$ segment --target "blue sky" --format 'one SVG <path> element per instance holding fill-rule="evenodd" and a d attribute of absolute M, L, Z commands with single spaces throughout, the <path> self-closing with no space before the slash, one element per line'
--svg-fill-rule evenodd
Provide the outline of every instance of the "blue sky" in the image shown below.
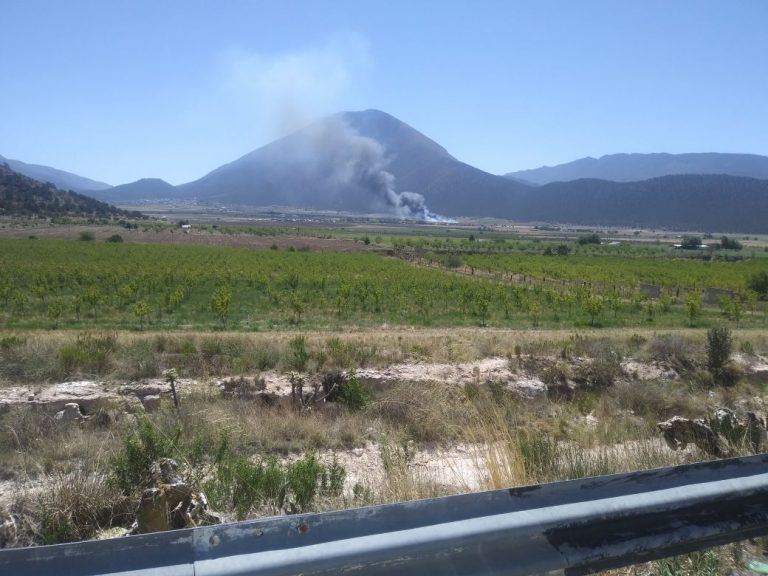
<path fill-rule="evenodd" d="M 493 173 L 563 163 L 580 157 L 622 152 L 742 152 L 768 154 L 768 0 L 574 1 L 325 0 L 308 1 L 82 0 L 2 0 L 0 44 L 0 154 L 27 162 L 45 164 L 118 185 L 143 177 L 161 177 L 175 184 L 189 181 L 321 116 L 341 110 L 376 108 L 389 112 L 440 143 L 461 160 Z"/>

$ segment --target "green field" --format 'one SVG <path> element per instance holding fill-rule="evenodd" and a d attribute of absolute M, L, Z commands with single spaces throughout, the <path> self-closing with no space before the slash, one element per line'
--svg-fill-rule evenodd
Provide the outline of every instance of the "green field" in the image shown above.
<path fill-rule="evenodd" d="M 533 255 L 467 255 L 462 257 L 465 264 L 480 270 L 528 275 L 532 278 L 590 282 L 608 286 L 624 286 L 635 287 L 642 283 L 674 289 L 678 288 L 700 290 L 712 287 L 740 291 L 746 289 L 748 278 L 757 272 L 768 270 L 768 259 L 748 259 L 736 261 L 715 260 L 708 261 L 682 257 L 651 258 L 630 253 L 609 255 L 569 255 L 564 257 Z"/>
<path fill-rule="evenodd" d="M 723 311 L 716 307 L 703 307 L 691 316 L 685 305 L 685 295 L 650 302 L 637 288 L 640 282 L 697 289 L 712 286 L 742 290 L 749 275 L 768 266 L 768 261 L 713 262 L 648 258 L 618 258 L 614 256 L 463 255 L 464 264 L 482 270 L 513 273 L 503 281 L 482 275 L 461 275 L 449 270 L 423 267 L 380 254 L 261 250 L 228 247 L 163 244 L 155 245 L 54 240 L 0 240 L 0 320 L 6 328 L 119 328 L 263 330 L 291 328 L 340 330 L 348 326 L 405 325 L 428 326 L 474 326 L 567 328 L 577 326 L 706 326 L 722 321 Z M 745 298 L 731 321 L 746 326 L 762 326 L 766 315 L 755 298 Z M 520 283 L 518 275 L 603 283 L 598 287 L 553 282 L 549 285 Z"/>

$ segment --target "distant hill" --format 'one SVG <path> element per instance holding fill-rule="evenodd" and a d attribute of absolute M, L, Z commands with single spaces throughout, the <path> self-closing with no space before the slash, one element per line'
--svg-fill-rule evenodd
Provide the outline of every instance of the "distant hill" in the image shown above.
<path fill-rule="evenodd" d="M 7 163 L 12 170 L 41 182 L 49 182 L 54 184 L 61 189 L 78 191 L 82 192 L 108 189 L 111 185 L 51 167 L 41 165 L 29 164 L 16 160 L 10 159 L 0 156 L 0 164 Z"/>
<path fill-rule="evenodd" d="M 768 157 L 751 154 L 703 153 L 673 154 L 656 153 L 652 154 L 615 154 L 603 156 L 598 159 L 587 157 L 572 162 L 551 167 L 547 166 L 535 169 L 525 170 L 504 174 L 507 178 L 526 181 L 539 185 L 551 182 L 562 182 L 588 178 L 624 182 L 637 181 L 669 175 L 690 174 L 723 174 L 764 179 L 768 179 Z"/>
<path fill-rule="evenodd" d="M 180 192 L 172 185 L 161 179 L 155 178 L 144 178 L 131 183 L 115 186 L 105 190 L 89 192 L 89 195 L 104 201 L 113 202 L 118 201 L 132 201 L 144 199 L 161 198 L 174 198 L 179 196 Z"/>
<path fill-rule="evenodd" d="M 589 179 L 551 183 L 533 189 L 524 202 L 516 206 L 517 212 L 513 218 L 531 221 L 554 221 L 605 226 L 629 226 L 720 232 L 768 233 L 768 180 L 724 175 L 677 175 L 626 183 Z"/>
<path fill-rule="evenodd" d="M 198 180 L 178 187 L 184 196 L 237 204 L 258 205 L 290 205 L 314 208 L 359 211 L 383 211 L 389 207 L 378 187 L 387 173 L 394 177 L 391 186 L 396 193 L 413 192 L 423 195 L 429 210 L 450 216 L 477 216 L 487 214 L 490 204 L 500 211 L 510 197 L 527 187 L 479 170 L 455 159 L 443 147 L 393 116 L 377 110 L 368 110 L 361 112 L 346 112 L 332 116 L 302 130 L 269 144 L 217 169 Z"/>
<path fill-rule="evenodd" d="M 0 215 L 48 217 L 73 216 L 106 218 L 141 217 L 139 212 L 128 212 L 76 192 L 59 190 L 54 184 L 40 182 L 12 170 L 7 163 L 0 163 Z"/>

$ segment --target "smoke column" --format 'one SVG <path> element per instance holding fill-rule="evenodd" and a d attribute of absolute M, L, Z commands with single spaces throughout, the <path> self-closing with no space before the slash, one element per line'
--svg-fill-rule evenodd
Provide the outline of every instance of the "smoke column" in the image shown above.
<path fill-rule="evenodd" d="M 375 140 L 361 135 L 348 125 L 341 116 L 337 116 L 320 124 L 314 136 L 315 143 L 324 160 L 330 160 L 331 172 L 329 178 L 339 185 L 354 186 L 371 194 L 378 202 L 401 218 L 420 220 L 430 222 L 454 222 L 432 212 L 427 207 L 423 195 L 413 192 L 404 192 L 398 193 L 395 189 L 395 176 L 386 170 L 388 162 L 383 145 Z"/>

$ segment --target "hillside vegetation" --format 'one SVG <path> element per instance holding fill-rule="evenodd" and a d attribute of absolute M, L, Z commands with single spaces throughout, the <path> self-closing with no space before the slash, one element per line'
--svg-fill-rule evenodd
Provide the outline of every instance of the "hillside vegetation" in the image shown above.
<path fill-rule="evenodd" d="M 75 192 L 61 190 L 51 183 L 43 183 L 11 170 L 8 164 L 0 164 L 0 215 L 10 216 L 43 217 L 75 216 L 105 218 L 141 217 L 138 212 L 131 212 L 119 209 L 111 205 Z"/>

